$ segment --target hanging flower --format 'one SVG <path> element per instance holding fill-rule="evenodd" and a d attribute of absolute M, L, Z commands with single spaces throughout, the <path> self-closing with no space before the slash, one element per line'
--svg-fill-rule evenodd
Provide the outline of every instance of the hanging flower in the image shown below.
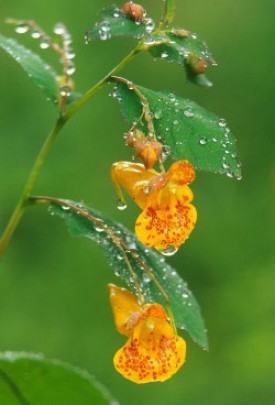
<path fill-rule="evenodd" d="M 193 194 L 188 185 L 194 181 L 195 177 L 195 170 L 193 166 L 190 162 L 184 160 L 173 163 L 166 174 L 161 174 L 152 169 L 148 170 L 141 164 L 129 162 L 119 162 L 112 165 L 112 177 L 120 199 L 124 202 L 124 198 L 120 188 L 120 185 L 127 190 L 134 200 L 143 211 L 136 220 L 135 227 L 136 236 L 146 245 L 162 251 L 172 248 L 176 250 L 189 236 L 195 225 L 197 217 L 197 213 L 195 207 L 190 203 L 193 199 Z"/>
<path fill-rule="evenodd" d="M 111 305 L 113 310 L 115 322 L 117 329 L 121 334 L 126 335 L 128 339 L 125 345 L 117 351 L 113 359 L 114 365 L 118 372 L 128 379 L 136 383 L 162 382 L 170 378 L 181 367 L 185 360 L 186 350 L 186 343 L 181 337 L 177 336 L 174 329 L 169 322 L 167 315 L 164 309 L 161 305 L 156 303 L 152 304 L 139 305 L 134 295 L 128 290 L 109 284 L 109 289 Z"/>

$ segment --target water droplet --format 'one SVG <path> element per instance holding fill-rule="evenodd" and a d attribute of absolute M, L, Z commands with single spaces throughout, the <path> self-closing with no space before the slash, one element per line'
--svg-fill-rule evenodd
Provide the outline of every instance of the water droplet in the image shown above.
<path fill-rule="evenodd" d="M 197 39 L 198 37 L 199 36 L 195 33 L 192 33 L 191 36 L 193 39 Z"/>
<path fill-rule="evenodd" d="M 39 45 L 41 49 L 48 49 L 50 46 L 48 42 L 46 41 L 41 41 L 41 43 Z"/>
<path fill-rule="evenodd" d="M 154 117 L 157 119 L 160 119 L 161 118 L 163 113 L 162 114 L 162 110 L 158 110 L 154 113 Z"/>
<path fill-rule="evenodd" d="M 166 145 L 163 145 L 162 151 L 161 154 L 161 161 L 164 162 L 168 157 L 171 154 L 171 150 L 170 146 Z"/>
<path fill-rule="evenodd" d="M 221 118 L 218 123 L 218 125 L 222 128 L 226 127 L 227 124 L 225 119 L 223 118 Z"/>
<path fill-rule="evenodd" d="M 238 181 L 242 180 L 242 175 L 237 175 L 236 178 Z"/>
<path fill-rule="evenodd" d="M 71 65 L 67 68 L 66 73 L 71 76 L 72 75 L 74 74 L 76 69 L 74 65 Z"/>
<path fill-rule="evenodd" d="M 160 250 L 160 253 L 165 256 L 172 256 L 176 253 L 178 249 L 171 245 L 172 246 L 170 246 L 166 249 Z M 173 275 L 172 273 L 174 272 L 172 272 L 171 275 Z"/>
<path fill-rule="evenodd" d="M 61 23 L 57 23 L 54 28 L 53 31 L 56 35 L 64 35 L 66 32 L 65 26 Z"/>
<path fill-rule="evenodd" d="M 182 296 L 182 298 L 186 299 L 189 298 L 189 294 L 187 293 L 183 293 Z"/>
<path fill-rule="evenodd" d="M 183 111 L 184 115 L 189 118 L 193 117 L 194 115 L 194 113 L 191 107 L 186 107 Z"/>
<path fill-rule="evenodd" d="M 33 39 L 37 39 L 41 38 L 41 33 L 38 31 L 33 31 L 31 35 L 31 36 Z"/>
<path fill-rule="evenodd" d="M 213 142 L 217 142 L 219 140 L 215 137 L 213 137 L 212 140 Z"/>
<path fill-rule="evenodd" d="M 174 120 L 173 125 L 177 126 L 179 122 L 178 120 Z"/>
<path fill-rule="evenodd" d="M 113 17 L 115 18 L 119 18 L 121 14 L 119 10 L 117 9 L 115 9 L 113 13 Z"/>
<path fill-rule="evenodd" d="M 226 172 L 227 177 L 232 178 L 234 177 L 232 172 L 228 171 L 229 172 Z"/>
<path fill-rule="evenodd" d="M 208 142 L 207 138 L 202 138 L 199 140 L 199 144 L 202 145 L 206 145 Z"/>
<path fill-rule="evenodd" d="M 101 30 L 104 32 L 109 32 L 110 30 L 110 26 L 109 22 L 105 21 L 103 22 L 102 22 L 101 26 Z"/>
<path fill-rule="evenodd" d="M 161 54 L 161 58 L 165 59 L 169 56 L 167 52 L 162 52 Z"/>
<path fill-rule="evenodd" d="M 152 280 L 151 279 L 147 273 L 143 273 L 143 281 L 144 283 L 148 283 Z"/>
<path fill-rule="evenodd" d="M 98 223 L 96 224 L 95 225 L 95 230 L 98 232 L 103 232 L 104 230 L 104 228 Z"/>
<path fill-rule="evenodd" d="M 60 89 L 60 95 L 63 97 L 69 96 L 71 91 L 71 88 L 69 86 L 65 85 L 63 86 L 61 86 Z"/>
<path fill-rule="evenodd" d="M 67 60 L 68 59 L 70 59 L 71 60 L 75 58 L 76 54 L 73 52 L 70 52 L 66 53 Z"/>
<path fill-rule="evenodd" d="M 27 32 L 28 32 L 29 28 L 29 26 L 25 24 L 20 24 L 15 27 L 15 32 L 19 34 L 23 34 Z"/>
<path fill-rule="evenodd" d="M 123 260 L 123 257 L 122 256 L 118 254 L 117 257 L 118 260 L 121 261 Z"/>
<path fill-rule="evenodd" d="M 65 211 L 69 211 L 70 209 L 71 208 L 65 205 L 64 205 L 60 207 Z"/>
<path fill-rule="evenodd" d="M 155 28 L 155 24 L 153 20 L 150 18 L 144 20 L 145 24 L 145 29 L 147 33 L 151 33 L 154 29 Z"/>
<path fill-rule="evenodd" d="M 151 191 L 151 187 L 148 185 L 143 188 L 143 192 L 148 195 Z"/>
<path fill-rule="evenodd" d="M 90 40 L 89 34 L 87 31 L 84 36 L 84 43 L 87 45 L 88 44 Z"/>
<path fill-rule="evenodd" d="M 117 204 L 117 208 L 122 211 L 123 209 L 124 211 L 127 207 L 127 204 L 120 199 L 118 199 Z"/>
<path fill-rule="evenodd" d="M 170 101 L 174 102 L 176 99 L 175 95 L 172 93 L 171 92 L 168 96 L 168 97 L 170 100 Z"/>
<path fill-rule="evenodd" d="M 229 165 L 227 162 L 223 162 L 222 167 L 225 169 L 229 169 L 230 166 Z"/>

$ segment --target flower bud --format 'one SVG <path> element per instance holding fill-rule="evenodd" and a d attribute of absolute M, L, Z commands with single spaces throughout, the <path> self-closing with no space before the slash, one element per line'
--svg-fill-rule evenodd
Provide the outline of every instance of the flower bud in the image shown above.
<path fill-rule="evenodd" d="M 143 22 L 145 16 L 145 12 L 144 8 L 140 5 L 135 3 L 130 2 L 126 2 L 121 8 L 120 11 L 128 17 L 134 21 L 139 23 Z"/>
<path fill-rule="evenodd" d="M 144 139 L 138 140 L 135 144 L 135 149 L 137 156 L 141 158 L 143 162 L 146 169 L 151 169 L 160 157 L 162 149 L 162 144 L 161 144 L 157 141 L 156 140 L 149 137 L 145 137 Z"/>
<path fill-rule="evenodd" d="M 183 29 L 179 29 L 181 30 L 174 30 L 173 33 L 177 38 L 181 38 L 181 39 L 189 37 L 190 33 L 190 31 Z"/>
<path fill-rule="evenodd" d="M 198 75 L 196 74 L 201 74 L 205 72 L 208 66 L 207 61 L 204 59 L 200 58 L 197 56 L 193 54 L 191 54 L 188 59 L 188 62 L 191 70 L 193 74 Z"/>

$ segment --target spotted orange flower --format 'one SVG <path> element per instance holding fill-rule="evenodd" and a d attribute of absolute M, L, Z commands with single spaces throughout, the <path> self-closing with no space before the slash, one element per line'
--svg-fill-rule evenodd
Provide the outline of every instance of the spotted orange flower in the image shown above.
<path fill-rule="evenodd" d="M 166 174 L 161 174 L 152 169 L 148 170 L 141 164 L 129 162 L 119 162 L 112 165 L 112 177 L 120 199 L 124 202 L 124 198 L 120 188 L 120 184 L 131 195 L 134 200 L 143 211 L 136 220 L 135 227 L 135 232 L 138 238 L 146 245 L 154 248 L 158 250 L 166 250 L 170 248 L 178 249 L 181 244 L 188 238 L 195 225 L 197 217 L 197 213 L 195 207 L 190 203 L 193 199 L 193 194 L 188 185 L 194 181 L 195 177 L 195 170 L 193 166 L 190 162 L 184 160 L 173 163 Z"/>
<path fill-rule="evenodd" d="M 116 327 L 121 334 L 126 335 L 128 339 L 125 345 L 117 351 L 113 359 L 114 365 L 118 372 L 131 381 L 137 383 L 162 382 L 170 378 L 181 367 L 185 360 L 186 352 L 186 343 L 181 337 L 177 336 L 173 328 L 170 324 L 166 313 L 164 309 L 161 305 L 156 303 L 152 304 L 139 305 L 134 295 L 128 290 L 109 284 L 110 299 L 114 315 Z"/>

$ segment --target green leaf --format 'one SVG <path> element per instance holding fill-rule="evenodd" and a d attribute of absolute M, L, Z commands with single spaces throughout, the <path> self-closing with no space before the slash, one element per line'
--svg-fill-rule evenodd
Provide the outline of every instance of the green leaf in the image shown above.
<path fill-rule="evenodd" d="M 56 80 L 57 75 L 53 68 L 49 65 L 44 62 L 41 58 L 30 50 L 19 44 L 14 40 L 0 35 L 0 46 L 18 62 L 22 67 L 30 78 L 32 78 L 36 85 L 42 89 L 47 97 L 53 101 L 56 101 L 58 97 L 58 88 Z"/>
<path fill-rule="evenodd" d="M 114 37 L 125 36 L 137 38 L 142 38 L 147 34 L 153 31 L 154 27 L 154 22 L 150 19 L 146 19 L 141 23 L 137 23 L 129 18 L 124 14 L 117 8 L 110 8 L 112 9 L 103 10 L 100 14 L 102 18 L 102 21 L 95 24 L 86 34 L 86 40 L 105 40 L 110 39 Z"/>
<path fill-rule="evenodd" d="M 115 274 L 137 295 L 137 291 L 135 283 L 127 265 L 127 260 L 125 257 L 129 260 L 133 270 L 137 277 L 138 281 L 146 302 L 157 302 L 165 306 L 166 302 L 161 292 L 146 270 L 143 264 L 149 268 L 170 299 L 172 311 L 174 315 L 176 324 L 178 328 L 187 330 L 195 342 L 204 348 L 208 347 L 206 331 L 199 307 L 192 293 L 188 288 L 186 283 L 172 267 L 168 265 L 162 255 L 139 242 L 133 233 L 118 223 L 110 219 L 93 209 L 73 201 L 52 199 L 49 196 L 48 201 L 54 200 L 56 202 L 51 207 L 51 213 L 59 216 L 64 219 L 69 231 L 72 236 L 85 237 L 96 243 L 102 250 L 106 258 L 113 269 Z"/>
<path fill-rule="evenodd" d="M 0 47 L 4 50 L 18 62 L 27 74 L 34 82 L 45 94 L 47 98 L 56 104 L 59 96 L 59 90 L 57 81 L 58 75 L 53 68 L 53 67 L 43 61 L 40 56 L 34 53 L 27 48 L 19 44 L 14 40 L 10 38 L 7 38 L 0 34 Z M 71 104 L 79 98 L 80 94 L 73 91 L 67 99 L 67 105 Z"/>
<path fill-rule="evenodd" d="M 107 404 L 118 405 L 117 401 L 113 400 L 107 390 L 103 387 L 88 373 L 57 360 L 51 360 L 45 359 L 43 355 L 38 354 L 11 352 L 0 353 L 0 401 L 1 405 L 16 405 L 20 404 L 25 405 L 44 405 L 55 404 L 78 405 L 95 404 L 102 405 Z"/>
<path fill-rule="evenodd" d="M 166 61 L 176 63 L 185 68 L 188 79 L 196 84 L 206 87 L 212 86 L 212 83 L 206 79 L 205 74 L 196 74 L 192 68 L 192 64 L 191 62 L 194 57 L 198 59 L 204 60 L 210 65 L 217 65 L 211 54 L 205 42 L 201 40 L 197 34 L 193 33 L 188 33 L 187 31 L 179 29 L 162 36 L 159 39 L 170 41 L 170 43 L 164 43 L 160 45 L 150 47 L 149 51 L 152 55 Z M 177 32 L 186 32 L 187 37 L 181 38 L 174 34 Z"/>
<path fill-rule="evenodd" d="M 221 174 L 225 173 L 229 177 L 236 176 L 239 180 L 241 177 L 241 166 L 237 154 L 235 139 L 224 119 L 220 119 L 214 114 L 204 109 L 194 102 L 187 99 L 183 99 L 177 96 L 163 92 L 156 92 L 146 88 L 135 86 L 148 100 L 153 119 L 155 131 L 157 136 L 160 141 L 171 149 L 171 157 L 176 160 L 188 159 L 197 169 Z M 123 113 L 131 125 L 139 120 L 142 112 L 142 102 L 130 85 L 130 89 L 125 83 L 117 82 L 113 96 L 119 101 Z M 147 123 L 143 120 L 139 123 L 138 127 L 144 131 Z"/>

